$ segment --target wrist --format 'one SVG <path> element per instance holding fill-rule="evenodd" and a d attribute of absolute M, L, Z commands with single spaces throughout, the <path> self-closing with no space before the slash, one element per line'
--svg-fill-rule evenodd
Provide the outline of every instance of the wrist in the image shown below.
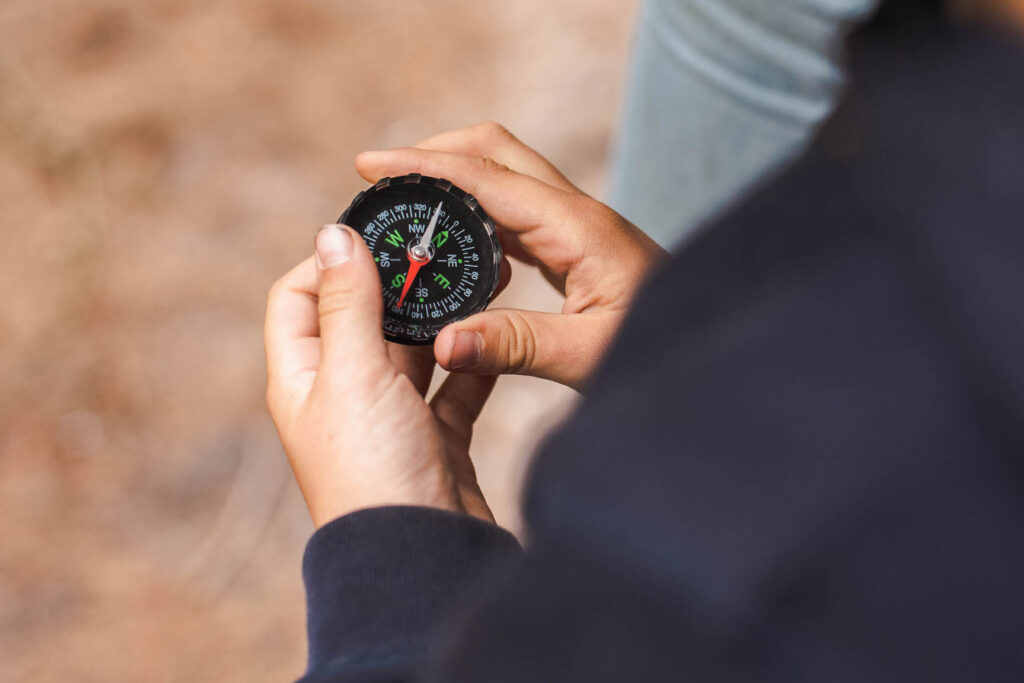
<path fill-rule="evenodd" d="M 431 476 L 423 475 L 423 479 L 414 483 L 402 485 L 367 480 L 361 477 L 357 485 L 350 479 L 348 485 L 334 486 L 318 486 L 312 491 L 303 490 L 304 497 L 315 527 L 319 528 L 336 519 L 361 510 L 384 507 L 401 506 L 412 506 L 438 509 L 453 512 L 463 512 L 464 508 L 453 484 L 444 472 Z"/>

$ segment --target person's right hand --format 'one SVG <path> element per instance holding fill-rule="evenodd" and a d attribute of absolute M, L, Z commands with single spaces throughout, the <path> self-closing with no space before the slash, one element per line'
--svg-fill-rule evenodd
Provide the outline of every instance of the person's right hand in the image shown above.
<path fill-rule="evenodd" d="M 647 272 L 666 254 L 653 240 L 610 208 L 579 191 L 552 164 L 496 123 L 485 123 L 436 136 L 414 147 L 363 153 L 356 158 L 356 169 L 371 183 L 384 177 L 415 173 L 447 179 L 474 195 L 497 224 L 502 247 L 510 257 L 538 266 L 548 281 L 566 297 L 560 314 L 510 309 L 491 309 L 449 325 L 438 335 L 434 346 L 437 363 L 451 371 L 478 374 L 523 374 L 546 378 L 580 390 L 600 360 L 624 316 L 631 299 Z"/>

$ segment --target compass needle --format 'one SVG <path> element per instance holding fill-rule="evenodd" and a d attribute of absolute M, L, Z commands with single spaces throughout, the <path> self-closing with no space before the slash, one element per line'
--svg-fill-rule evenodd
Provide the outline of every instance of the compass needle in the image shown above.
<path fill-rule="evenodd" d="M 423 264 L 420 262 L 414 260 L 410 260 L 410 266 L 406 276 L 403 289 L 396 305 L 396 308 L 400 309 L 411 286 L 411 285 Z"/>
<path fill-rule="evenodd" d="M 438 221 L 443 203 L 444 202 L 440 202 L 437 207 L 420 242 L 420 248 L 426 252 L 430 251 L 432 237 Z"/>

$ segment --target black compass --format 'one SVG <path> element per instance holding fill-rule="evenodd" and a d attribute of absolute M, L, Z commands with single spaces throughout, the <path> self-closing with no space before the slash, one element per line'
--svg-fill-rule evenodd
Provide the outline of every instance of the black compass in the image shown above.
<path fill-rule="evenodd" d="M 357 196 L 338 220 L 360 233 L 373 255 L 380 275 L 384 305 L 383 329 L 387 340 L 410 345 L 430 344 L 444 326 L 485 309 L 497 287 L 502 252 L 493 223 L 474 197 L 446 180 L 411 173 L 405 176 L 383 179 Z"/>

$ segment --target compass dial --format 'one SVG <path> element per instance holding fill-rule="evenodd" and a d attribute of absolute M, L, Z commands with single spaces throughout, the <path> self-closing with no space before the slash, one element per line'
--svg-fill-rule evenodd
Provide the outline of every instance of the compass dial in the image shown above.
<path fill-rule="evenodd" d="M 386 178 L 358 195 L 338 221 L 359 231 L 373 255 L 380 275 L 384 307 L 383 329 L 388 340 L 406 344 L 430 344 L 444 326 L 478 312 L 486 307 L 497 285 L 502 254 L 493 223 L 473 196 L 456 187 L 447 180 L 412 174 L 394 178 Z"/>

